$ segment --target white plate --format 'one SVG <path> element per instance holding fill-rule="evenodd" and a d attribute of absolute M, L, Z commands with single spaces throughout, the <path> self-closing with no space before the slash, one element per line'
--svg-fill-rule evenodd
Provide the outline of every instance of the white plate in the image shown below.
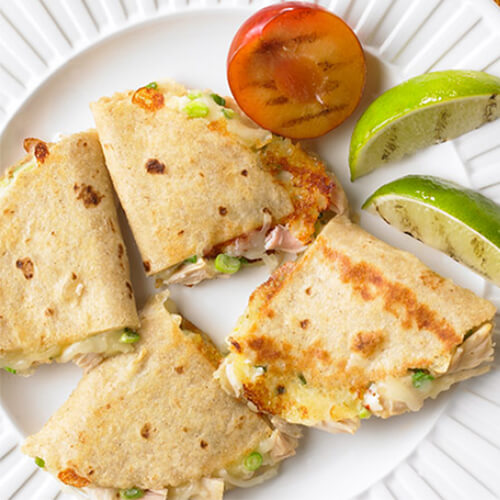
<path fill-rule="evenodd" d="M 49 139 L 57 132 L 69 133 L 93 126 L 87 103 L 101 96 L 168 76 L 195 87 L 211 87 L 221 93 L 228 92 L 225 76 L 225 58 L 231 38 L 242 21 L 263 3 L 168 0 L 0 0 L 0 163 L 3 169 L 22 155 L 21 144 L 26 135 Z M 421 412 L 385 420 L 370 419 L 354 437 L 307 431 L 296 458 L 286 461 L 278 478 L 255 489 L 230 492 L 227 499 L 344 499 L 356 497 L 374 499 L 500 499 L 500 391 L 500 371 L 497 366 L 490 374 L 457 387 L 436 401 L 428 401 Z M 500 76 L 500 10 L 489 0 L 339 0 L 324 4 L 354 26 L 368 53 L 368 85 L 357 115 L 314 145 L 339 176 L 355 209 L 379 185 L 410 172 L 438 174 L 476 188 L 500 202 L 500 120 L 450 143 L 432 147 L 393 167 L 380 170 L 351 184 L 348 179 L 347 155 L 350 132 L 361 111 L 384 89 L 420 72 L 446 68 L 481 69 Z M 18 446 L 23 436 L 38 430 L 74 387 L 81 373 L 73 365 L 41 367 L 31 379 L 0 374 L 0 398 L 5 415 L 0 417 L 0 499 L 40 500 L 71 497 L 59 493 L 59 484 L 20 453 Z M 213 281 L 194 288 L 175 288 L 173 294 L 184 314 L 221 343 L 243 309 L 250 292 L 266 277 L 265 269 L 244 271 L 229 280 Z M 361 225 L 390 243 L 413 252 L 434 269 L 500 304 L 500 292 L 450 259 L 401 234 L 371 215 L 361 214 Z M 140 306 L 151 289 L 147 284 L 135 245 L 127 231 L 127 241 L 133 262 L 133 278 Z"/>

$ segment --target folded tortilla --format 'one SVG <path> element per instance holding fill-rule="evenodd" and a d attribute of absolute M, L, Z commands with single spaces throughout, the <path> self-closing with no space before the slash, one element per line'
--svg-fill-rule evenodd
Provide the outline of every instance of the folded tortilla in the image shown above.
<path fill-rule="evenodd" d="M 250 486 L 275 475 L 278 461 L 293 454 L 297 441 L 296 429 L 287 428 L 295 437 L 271 427 L 267 420 L 251 411 L 243 404 L 224 393 L 212 375 L 220 359 L 218 351 L 203 334 L 177 314 L 168 313 L 172 306 L 165 293 L 151 298 L 141 313 L 140 341 L 135 352 L 117 355 L 104 361 L 85 375 L 66 403 L 57 411 L 39 433 L 27 438 L 22 450 L 29 455 L 42 458 L 46 469 L 66 484 L 79 488 L 88 487 L 97 499 L 112 491 L 133 488 L 155 491 L 170 498 L 184 498 L 180 493 L 188 491 L 193 495 L 186 498 L 222 498 L 223 489 L 232 486 Z M 261 461 L 249 468 L 247 458 L 258 452 Z"/>
<path fill-rule="evenodd" d="M 89 353 L 109 354 L 132 349 L 131 345 L 118 342 L 124 328 L 137 328 L 138 320 L 130 278 L 127 254 L 120 231 L 111 183 L 105 167 L 103 154 L 95 131 L 70 135 L 54 145 L 28 138 L 24 143 L 30 154 L 10 169 L 0 182 L 0 367 L 26 374 L 33 366 L 53 360 L 64 361 Z"/>
<path fill-rule="evenodd" d="M 319 213 L 330 211 L 337 213 L 347 211 L 347 202 L 341 186 L 320 160 L 306 153 L 301 147 L 256 126 L 244 117 L 229 98 L 223 99 L 207 91 L 190 91 L 175 82 L 154 83 L 146 87 L 102 98 L 91 106 L 111 177 L 139 247 L 147 275 L 166 273 L 160 277 L 169 283 L 192 284 L 217 275 L 212 260 L 219 252 L 252 260 L 261 259 L 267 251 L 302 251 L 313 239 Z"/>
<path fill-rule="evenodd" d="M 375 415 L 383 417 L 420 409 L 426 397 L 435 397 L 456 382 L 488 371 L 487 362 L 493 360 L 492 323 L 496 308 L 492 304 L 433 272 L 412 255 L 389 246 L 343 218 L 336 218 L 329 223 L 301 259 L 283 266 L 252 294 L 247 308 L 229 339 L 230 355 L 225 358 L 217 374 L 226 390 L 250 401 L 260 411 L 278 416 L 290 422 L 336 431 L 354 432 L 359 425 L 359 419 Z"/>

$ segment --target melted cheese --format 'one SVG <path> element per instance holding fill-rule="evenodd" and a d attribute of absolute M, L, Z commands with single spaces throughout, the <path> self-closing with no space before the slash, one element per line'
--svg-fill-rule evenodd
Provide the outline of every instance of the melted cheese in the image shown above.
<path fill-rule="evenodd" d="M 11 185 L 12 185 L 19 175 L 23 172 L 29 171 L 37 166 L 37 161 L 33 158 L 14 169 L 9 170 L 5 176 L 0 179 L 0 195 Z"/>
<path fill-rule="evenodd" d="M 236 136 L 241 143 L 247 146 L 258 149 L 262 148 L 272 140 L 272 133 L 268 131 L 256 126 L 240 113 L 231 108 L 225 107 L 217 104 L 211 96 L 211 92 L 193 90 L 189 95 L 200 95 L 192 100 L 187 96 L 171 96 L 165 102 L 166 107 L 185 113 L 185 106 L 192 102 L 198 102 L 203 104 L 208 108 L 208 112 L 207 116 L 196 119 L 204 119 L 210 122 L 220 120 L 224 120 L 228 131 Z M 233 116 L 229 119 L 225 114 L 229 109 Z"/>
<path fill-rule="evenodd" d="M 129 352 L 134 349 L 133 344 L 129 344 L 120 342 L 120 338 L 123 332 L 123 329 L 101 333 L 75 343 L 68 345 L 59 345 L 53 346 L 43 351 L 33 353 L 17 352 L 6 353 L 4 356 L 0 357 L 0 368 L 10 368 L 22 375 L 29 375 L 31 369 L 38 364 L 54 360 L 55 361 L 64 363 L 69 361 L 79 354 L 98 353 L 108 356 L 118 353 Z"/>

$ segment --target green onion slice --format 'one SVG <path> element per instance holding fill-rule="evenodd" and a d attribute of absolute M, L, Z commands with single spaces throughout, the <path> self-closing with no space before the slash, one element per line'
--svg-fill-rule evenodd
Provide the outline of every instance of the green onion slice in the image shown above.
<path fill-rule="evenodd" d="M 202 93 L 198 91 L 196 92 L 190 92 L 187 96 L 189 100 L 194 100 L 200 98 L 202 95 Z"/>
<path fill-rule="evenodd" d="M 255 471 L 261 467 L 263 460 L 263 458 L 261 454 L 257 452 L 253 452 L 245 458 L 244 465 L 247 469 L 251 471 Z"/>
<path fill-rule="evenodd" d="M 226 254 L 218 254 L 215 260 L 215 266 L 216 270 L 222 273 L 229 274 L 234 274 L 239 270 L 241 266 L 241 262 L 239 258 L 233 257 Z"/>
<path fill-rule="evenodd" d="M 414 387 L 417 388 L 421 388 L 424 384 L 425 382 L 434 380 L 434 377 L 430 374 L 422 370 L 416 370 L 412 375 L 412 382 Z"/>
<path fill-rule="evenodd" d="M 16 372 L 18 371 L 14 369 L 9 367 L 4 367 L 4 370 L 9 373 L 14 374 L 18 373 Z"/>
<path fill-rule="evenodd" d="M 153 81 L 154 82 L 150 82 L 147 86 L 146 84 L 146 88 L 155 89 L 159 88 L 158 87 L 158 86 L 157 82 Z"/>
<path fill-rule="evenodd" d="M 34 461 L 37 466 L 41 468 L 43 468 L 45 467 L 45 463 L 44 459 L 41 458 L 37 456 L 37 457 L 34 458 Z"/>
<path fill-rule="evenodd" d="M 305 376 L 301 373 L 297 375 L 299 376 L 298 377 L 302 385 L 306 385 L 307 383 Z"/>
<path fill-rule="evenodd" d="M 132 330 L 128 328 L 125 328 L 124 331 L 120 337 L 120 342 L 123 343 L 129 344 L 134 343 L 140 340 L 140 335 Z"/>
<path fill-rule="evenodd" d="M 215 103 L 221 106 L 225 106 L 226 102 L 225 99 L 217 94 L 214 93 L 210 95 L 212 99 L 213 99 Z"/>
<path fill-rule="evenodd" d="M 371 411 L 366 408 L 362 408 L 358 415 L 360 419 L 368 419 L 372 415 Z"/>
<path fill-rule="evenodd" d="M 235 113 L 233 109 L 228 108 L 224 108 L 221 110 L 224 116 L 228 119 L 232 119 L 235 115 Z"/>
<path fill-rule="evenodd" d="M 193 256 L 187 258 L 182 262 L 185 263 L 196 263 L 198 258 L 197 255 L 193 255 Z"/>
<path fill-rule="evenodd" d="M 209 108 L 205 103 L 198 101 L 191 101 L 182 109 L 186 112 L 189 117 L 192 118 L 206 117 L 209 113 Z"/>

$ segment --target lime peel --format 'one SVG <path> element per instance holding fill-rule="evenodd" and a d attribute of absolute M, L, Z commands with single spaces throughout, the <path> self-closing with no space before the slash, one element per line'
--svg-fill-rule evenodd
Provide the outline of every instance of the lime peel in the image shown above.
<path fill-rule="evenodd" d="M 363 208 L 378 214 L 388 223 L 458 260 L 500 286 L 500 206 L 477 192 L 435 177 L 410 175 L 382 186 L 363 204 Z"/>
<path fill-rule="evenodd" d="M 349 162 L 352 181 L 386 163 L 397 160 L 419 149 L 454 138 L 500 116 L 500 78 L 482 72 L 472 71 L 452 70 L 425 74 L 411 79 L 389 90 L 376 99 L 367 109 L 356 124 L 351 140 Z"/>

